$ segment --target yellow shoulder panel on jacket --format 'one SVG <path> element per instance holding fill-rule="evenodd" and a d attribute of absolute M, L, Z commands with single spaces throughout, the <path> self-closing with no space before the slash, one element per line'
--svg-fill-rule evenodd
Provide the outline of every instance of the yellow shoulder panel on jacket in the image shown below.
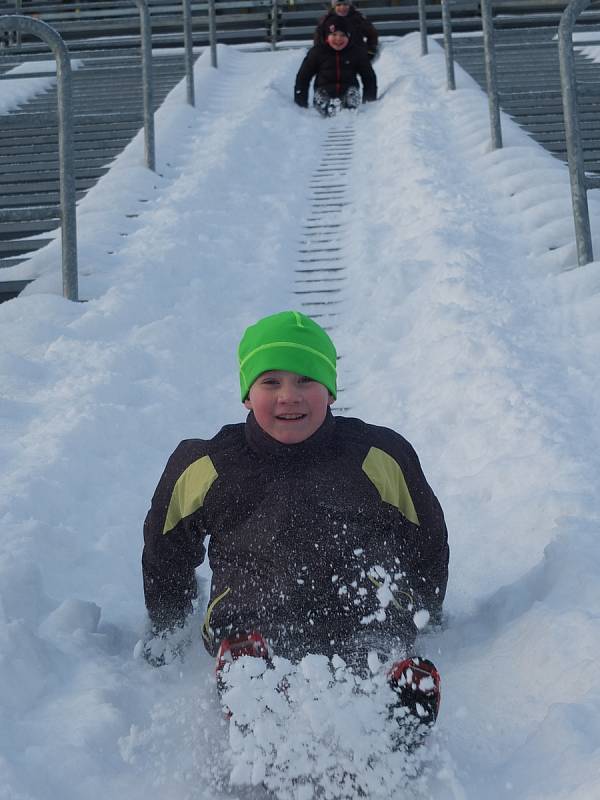
<path fill-rule="evenodd" d="M 191 515 L 203 505 L 205 497 L 218 474 L 209 456 L 207 455 L 189 465 L 178 479 L 174 487 L 167 513 L 163 530 L 163 535 L 174 529 L 181 520 Z"/>
<path fill-rule="evenodd" d="M 395 507 L 410 521 L 419 526 L 420 523 L 401 468 L 394 458 L 379 448 L 371 447 L 362 465 L 362 469 L 377 489 L 383 502 L 390 504 Z"/>

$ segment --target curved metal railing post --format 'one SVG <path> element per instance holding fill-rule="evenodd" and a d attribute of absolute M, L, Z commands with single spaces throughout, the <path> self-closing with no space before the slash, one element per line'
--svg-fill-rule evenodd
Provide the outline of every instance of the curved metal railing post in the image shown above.
<path fill-rule="evenodd" d="M 418 0 L 419 26 L 421 42 L 421 55 L 428 55 L 427 29 L 426 6 L 426 0 Z"/>
<path fill-rule="evenodd" d="M 192 24 L 191 4 L 189 0 L 182 0 L 183 20 L 184 46 L 185 54 L 184 59 L 185 63 L 187 104 L 195 107 L 195 98 L 194 75 L 193 66 L 194 68 L 193 47 Z"/>
<path fill-rule="evenodd" d="M 442 17 L 443 33 L 445 56 L 447 80 L 447 86 L 448 90 L 456 90 L 452 36 L 451 8 L 452 0 L 442 0 Z"/>
<path fill-rule="evenodd" d="M 493 149 L 498 149 L 503 147 L 498 93 L 495 57 L 495 41 L 492 10 L 492 0 L 480 0 L 484 45 L 486 78 L 491 130 L 491 141 Z"/>
<path fill-rule="evenodd" d="M 209 22 L 209 35 L 211 58 L 211 67 L 218 68 L 217 57 L 217 43 L 216 20 L 216 15 L 215 0 L 209 0 L 208 6 Z"/>
<path fill-rule="evenodd" d="M 593 252 L 587 196 L 587 183 L 584 164 L 583 150 L 580 133 L 575 62 L 572 41 L 572 35 L 578 15 L 590 4 L 591 0 L 571 0 L 561 17 L 558 34 L 559 61 L 564 121 L 575 230 L 578 264 L 582 265 L 593 261 Z"/>
<path fill-rule="evenodd" d="M 150 16 L 147 0 L 134 0 L 139 9 L 140 17 L 141 47 L 142 53 L 142 80 L 143 102 L 144 136 L 145 163 L 148 168 L 155 172 L 155 141 L 153 99 L 152 50 L 152 36 Z"/>
<path fill-rule="evenodd" d="M 15 31 L 32 35 L 44 41 L 51 49 L 56 59 L 57 87 L 59 168 L 62 260 L 62 277 L 63 295 L 67 300 L 78 301 L 78 293 L 76 202 L 73 133 L 72 86 L 70 57 L 69 52 L 63 40 L 56 30 L 42 21 L 25 16 L 13 15 L 0 16 L 0 31 Z"/>

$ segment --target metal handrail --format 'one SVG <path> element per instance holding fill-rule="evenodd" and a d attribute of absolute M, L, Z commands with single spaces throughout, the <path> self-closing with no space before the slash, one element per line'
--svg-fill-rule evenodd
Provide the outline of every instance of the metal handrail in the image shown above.
<path fill-rule="evenodd" d="M 593 261 L 593 252 L 587 196 L 587 189 L 592 187 L 593 183 L 586 178 L 584 164 L 583 149 L 580 132 L 575 63 L 572 40 L 572 36 L 577 18 L 592 0 L 572 0 L 564 11 L 559 25 L 558 40 L 560 74 L 567 153 L 571 190 L 577 252 L 578 264 L 583 265 Z"/>
<path fill-rule="evenodd" d="M 442 18 L 443 34 L 445 57 L 447 81 L 447 86 L 448 90 L 456 90 L 453 47 L 452 40 L 452 30 L 451 7 L 453 4 L 453 0 L 442 0 Z"/>
<path fill-rule="evenodd" d="M 13 31 L 29 34 L 45 42 L 53 52 L 56 62 L 58 119 L 58 138 L 61 232 L 62 258 L 62 275 L 63 295 L 67 300 L 78 301 L 77 231 L 76 224 L 76 199 L 73 136 L 72 79 L 70 56 L 69 52 L 61 36 L 48 24 L 30 17 L 18 15 L 5 15 L 0 18 L 0 32 Z"/>
<path fill-rule="evenodd" d="M 419 25 L 421 45 L 421 55 L 423 56 L 428 54 L 427 28 L 426 5 L 426 0 L 418 0 Z"/>
<path fill-rule="evenodd" d="M 211 59 L 211 66 L 215 68 L 218 66 L 217 59 L 217 41 L 216 18 L 215 0 L 209 0 L 208 10 L 209 24 L 209 36 Z"/>
<path fill-rule="evenodd" d="M 492 149 L 499 149 L 503 147 L 496 66 L 495 53 L 495 39 L 492 8 L 492 0 L 481 0 L 480 5 L 481 9 L 486 79 L 490 121 L 491 139 Z"/>
<path fill-rule="evenodd" d="M 270 37 L 271 49 L 276 51 L 279 35 L 279 7 L 278 0 L 272 0 L 271 14 Z"/>
<path fill-rule="evenodd" d="M 192 18 L 191 9 L 191 4 L 190 0 L 182 0 L 183 23 L 184 35 L 185 65 L 186 77 L 186 91 L 187 103 L 192 106 L 195 106 L 195 94 L 193 64 L 194 66 L 193 53 Z"/>
<path fill-rule="evenodd" d="M 147 0 L 134 0 L 138 8 L 140 17 L 140 27 L 142 58 L 142 82 L 143 104 L 144 134 L 144 150 L 145 164 L 150 170 L 155 171 L 155 142 L 153 98 L 152 53 L 152 30 Z"/>

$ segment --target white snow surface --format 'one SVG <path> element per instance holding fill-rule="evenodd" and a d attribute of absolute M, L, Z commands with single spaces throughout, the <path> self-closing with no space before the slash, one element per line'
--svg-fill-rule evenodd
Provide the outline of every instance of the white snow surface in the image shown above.
<path fill-rule="evenodd" d="M 276 797 L 395 797 L 539 800 L 591 800 L 600 797 L 600 555 L 598 483 L 600 472 L 600 263 L 577 268 L 567 169 L 503 116 L 504 149 L 490 150 L 487 99 L 473 81 L 457 68 L 457 92 L 446 91 L 443 52 L 432 43 L 430 55 L 421 58 L 418 35 L 388 41 L 377 64 L 381 100 L 330 121 L 293 105 L 290 94 L 302 51 L 247 52 L 220 45 L 218 71 L 205 53 L 195 62 L 197 108 L 185 105 L 185 85 L 176 86 L 157 114 L 157 175 L 143 168 L 141 133 L 78 207 L 81 304 L 60 297 L 60 238 L 6 275 L 36 277 L 21 297 L 0 305 L 0 799 L 5 800 L 172 800 L 259 796 L 263 782 Z M 254 721 L 246 734 L 224 720 L 214 689 L 213 664 L 202 648 L 198 631 L 204 599 L 190 625 L 193 643 L 185 659 L 154 670 L 138 654 L 145 623 L 140 564 L 143 519 L 168 455 L 182 438 L 212 436 L 224 424 L 241 420 L 235 351 L 244 327 L 266 313 L 301 306 L 293 284 L 303 223 L 309 211 L 309 185 L 331 126 L 355 133 L 341 252 L 347 273 L 332 334 L 338 346 L 344 412 L 397 429 L 413 443 L 446 513 L 452 547 L 444 629 L 421 636 L 420 652 L 436 661 L 444 682 L 441 713 L 420 765 L 388 749 L 384 721 L 385 690 L 374 658 L 374 691 L 354 695 L 340 663 L 334 680 L 320 656 L 307 656 L 289 679 L 294 706 L 251 674 L 261 665 L 239 665 L 236 713 Z M 600 200 L 594 190 L 590 202 L 595 249 L 600 254 Z M 24 100 L 3 83 L 2 109 Z"/>

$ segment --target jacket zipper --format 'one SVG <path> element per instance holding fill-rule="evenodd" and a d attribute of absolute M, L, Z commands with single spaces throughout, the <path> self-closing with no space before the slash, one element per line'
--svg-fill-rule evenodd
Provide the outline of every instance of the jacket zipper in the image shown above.
<path fill-rule="evenodd" d="M 341 68 L 340 53 L 336 51 L 336 90 L 337 96 L 341 96 Z"/>

